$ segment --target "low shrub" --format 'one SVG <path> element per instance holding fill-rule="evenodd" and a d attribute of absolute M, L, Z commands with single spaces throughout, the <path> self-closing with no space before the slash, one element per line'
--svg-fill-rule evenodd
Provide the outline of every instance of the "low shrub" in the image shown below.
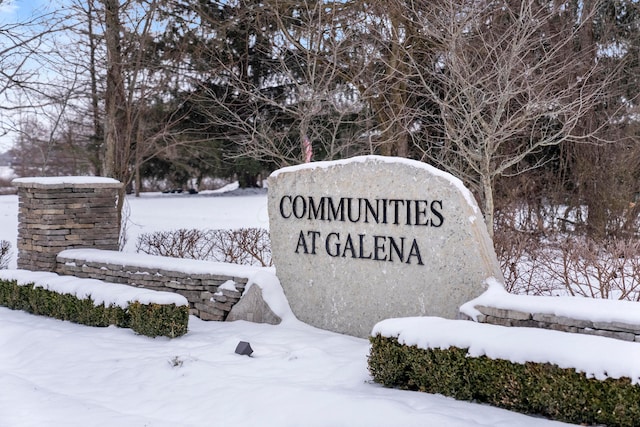
<path fill-rule="evenodd" d="M 232 263 L 246 265 L 270 266 L 272 264 L 271 257 L 271 249 L 268 231 L 260 228 L 243 228 L 231 230 L 214 230 L 182 229 L 171 231 L 163 231 L 139 235 L 136 247 L 137 252 L 153 255 Z"/>
<path fill-rule="evenodd" d="M 134 302 L 129 305 L 128 310 L 130 321 L 130 327 L 137 333 L 148 336 L 166 336 L 171 338 L 181 336 L 187 333 L 187 329 L 189 312 L 187 306 L 182 306 L 178 307 L 174 304 L 169 305 L 153 304 L 142 304 L 138 302 Z"/>
<path fill-rule="evenodd" d="M 640 243 L 637 238 L 614 238 L 598 240 L 582 236 L 545 236 L 540 233 L 533 233 L 506 227 L 495 231 L 494 244 L 505 280 L 505 287 L 510 293 L 536 295 L 556 295 L 561 294 L 597 298 L 640 301 Z"/>
<path fill-rule="evenodd" d="M 177 337 L 187 333 L 188 317 L 188 307 L 184 306 L 152 304 L 142 304 L 138 302 L 131 302 L 127 308 L 123 308 L 114 304 L 105 307 L 105 303 L 96 306 L 91 298 L 81 299 L 73 295 L 55 292 L 31 284 L 21 285 L 15 280 L 0 280 L 0 306 L 4 306 L 9 308 L 90 326 L 104 327 L 112 325 L 124 328 L 130 328 L 139 334 L 154 337 L 158 336 Z"/>
<path fill-rule="evenodd" d="M 604 424 L 610 427 L 637 426 L 640 419 L 640 385 L 634 385 L 628 378 L 599 380 L 591 378 L 572 369 L 563 369 L 551 364 L 532 363 L 520 364 L 498 359 L 491 359 L 485 356 L 471 357 L 466 349 L 452 347 L 447 349 L 425 349 L 400 344 L 397 339 L 377 335 L 370 338 L 372 346 L 368 361 L 370 371 L 375 381 L 386 386 L 446 395 L 461 400 L 476 401 L 527 414 L 535 414 L 570 423 L 595 424 Z"/>

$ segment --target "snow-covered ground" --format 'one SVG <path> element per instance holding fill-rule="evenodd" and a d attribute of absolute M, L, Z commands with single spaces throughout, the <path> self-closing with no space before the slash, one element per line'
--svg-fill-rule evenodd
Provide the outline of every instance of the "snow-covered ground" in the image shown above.
<path fill-rule="evenodd" d="M 254 425 L 264 427 L 305 426 L 437 426 L 441 427 L 464 426 L 559 426 L 564 424 L 481 405 L 423 393 L 386 389 L 372 382 L 367 370 L 368 341 L 312 328 L 292 318 L 277 326 L 254 324 L 242 321 L 225 323 L 205 322 L 191 316 L 188 334 L 175 340 L 137 336 L 131 330 L 112 328 L 92 328 L 0 308 L 0 427 L 53 426 L 241 426 Z M 224 196 L 217 194 L 181 195 L 147 194 L 140 198 L 129 198 L 129 238 L 125 251 L 134 252 L 136 238 L 140 233 L 181 228 L 209 228 L 268 227 L 266 194 L 235 194 Z M 0 196 L 0 239 L 9 240 L 14 249 L 17 235 L 17 196 Z M 239 341 L 249 341 L 254 351 L 252 357 L 236 355 L 234 351 Z M 15 254 L 10 266 L 15 267 Z"/>

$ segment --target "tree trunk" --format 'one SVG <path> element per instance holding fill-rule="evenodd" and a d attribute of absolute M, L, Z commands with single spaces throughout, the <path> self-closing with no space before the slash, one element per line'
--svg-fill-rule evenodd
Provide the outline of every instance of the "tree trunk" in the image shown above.
<path fill-rule="evenodd" d="M 127 129 L 126 122 L 126 113 L 123 71 L 122 67 L 121 38 L 122 27 L 119 17 L 119 0 L 102 0 L 105 8 L 105 39 L 107 54 L 107 66 L 105 104 L 105 153 L 103 170 L 105 175 L 121 181 L 124 185 L 119 192 L 117 204 L 119 224 L 122 228 L 122 213 L 125 197 L 125 188 L 128 184 L 126 173 L 127 164 L 122 164 L 127 157 L 123 151 L 126 147 L 124 143 Z"/>
<path fill-rule="evenodd" d="M 493 239 L 494 235 L 494 211 L 493 184 L 490 174 L 484 174 L 481 178 L 481 182 L 484 199 L 483 201 L 484 209 L 484 218 L 488 233 L 490 238 Z"/>
<path fill-rule="evenodd" d="M 88 7 L 87 12 L 89 52 L 89 70 L 91 86 L 91 103 L 93 126 L 93 140 L 90 146 L 90 160 L 94 166 L 96 175 L 101 176 L 104 172 L 104 167 L 101 153 L 101 149 L 104 143 L 104 139 L 103 126 L 100 118 L 99 105 L 98 82 L 96 61 L 97 41 L 93 28 L 94 12 L 94 0 L 90 0 L 86 3 Z"/>
<path fill-rule="evenodd" d="M 120 164 L 120 160 L 124 158 L 122 151 L 125 129 L 124 111 L 125 102 L 124 85 L 121 50 L 121 24 L 119 18 L 119 0 L 102 0 L 105 7 L 105 38 L 107 54 L 107 67 L 105 101 L 105 148 L 104 171 L 105 175 L 123 181 L 125 177 L 122 169 L 124 165 Z"/>

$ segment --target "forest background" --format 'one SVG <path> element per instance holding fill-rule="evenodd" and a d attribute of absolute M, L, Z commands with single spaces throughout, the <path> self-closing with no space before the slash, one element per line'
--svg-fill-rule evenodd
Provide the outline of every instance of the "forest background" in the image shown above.
<path fill-rule="evenodd" d="M 631 260 L 640 253 L 638 238 L 640 153 L 638 103 L 640 68 L 640 3 L 630 0 L 494 0 L 297 1 L 293 0 L 67 0 L 32 10 L 29 15 L 14 13 L 20 1 L 0 0 L 0 122 L 3 132 L 12 136 L 9 157 L 18 176 L 69 175 L 103 175 L 123 181 L 128 192 L 203 187 L 207 177 L 237 178 L 242 187 L 256 186 L 274 169 L 310 160 L 332 160 L 365 154 L 400 156 L 427 162 L 460 177 L 478 199 L 508 280 L 512 274 L 522 280 L 522 271 L 514 260 L 527 259 L 530 267 L 542 258 L 536 248 L 553 246 L 555 262 L 566 263 L 592 255 Z M 613 297 L 638 298 L 635 280 L 632 292 L 616 292 Z M 621 274 L 618 266 L 609 275 Z"/>

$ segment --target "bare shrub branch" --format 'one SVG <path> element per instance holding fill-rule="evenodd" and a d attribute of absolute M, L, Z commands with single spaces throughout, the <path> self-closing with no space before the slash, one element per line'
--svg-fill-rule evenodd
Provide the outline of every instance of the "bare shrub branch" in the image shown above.
<path fill-rule="evenodd" d="M 11 254 L 11 245 L 8 241 L 4 240 L 0 240 L 0 269 L 4 269 L 8 268 L 8 266 Z"/>
<path fill-rule="evenodd" d="M 253 265 L 268 266 L 272 265 L 270 241 L 267 230 L 258 228 L 243 228 L 232 230 L 207 230 L 187 229 L 143 234 L 138 239 L 136 246 L 136 251 L 154 255 L 232 263 L 246 265 Z"/>
<path fill-rule="evenodd" d="M 567 237 L 557 241 L 544 240 L 538 236 L 511 228 L 501 227 L 496 234 L 494 242 L 505 280 L 506 289 L 511 293 L 538 295 L 567 295 L 595 298 L 640 301 L 640 242 L 634 238 L 619 238 L 602 241 L 581 237 Z"/>

